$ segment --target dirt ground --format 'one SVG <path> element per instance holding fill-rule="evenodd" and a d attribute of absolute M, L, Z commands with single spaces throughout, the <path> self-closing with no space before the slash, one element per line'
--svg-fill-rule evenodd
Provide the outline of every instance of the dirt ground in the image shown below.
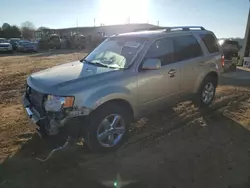
<path fill-rule="evenodd" d="M 43 140 L 39 138 L 32 127 L 28 125 L 28 121 L 20 103 L 20 98 L 23 91 L 26 77 L 33 72 L 55 65 L 79 59 L 84 56 L 84 52 L 63 52 L 57 51 L 30 55 L 0 56 L 0 187 L 13 188 L 34 188 L 99 187 L 113 187 L 113 181 L 118 180 L 118 187 L 128 187 L 145 188 L 151 187 L 178 188 L 182 187 L 203 188 L 250 188 L 250 71 L 242 68 L 235 73 L 227 73 L 223 75 L 218 88 L 215 102 L 209 109 L 201 111 L 195 108 L 189 101 L 178 104 L 172 109 L 167 109 L 153 114 L 140 120 L 131 126 L 130 137 L 126 144 L 118 152 L 103 155 L 91 153 L 83 144 L 72 144 L 64 150 L 56 153 L 46 162 L 37 161 L 36 157 L 45 158 L 52 148 L 61 144 L 53 139 Z"/>

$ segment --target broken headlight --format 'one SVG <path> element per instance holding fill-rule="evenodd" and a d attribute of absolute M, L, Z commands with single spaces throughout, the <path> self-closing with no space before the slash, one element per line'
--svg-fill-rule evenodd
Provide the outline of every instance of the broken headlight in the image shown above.
<path fill-rule="evenodd" d="M 48 95 L 44 105 L 46 111 L 50 111 L 57 112 L 62 110 L 63 109 L 68 108 L 72 108 L 74 103 L 74 97 L 70 96 L 72 97 L 65 97 L 50 95 Z"/>

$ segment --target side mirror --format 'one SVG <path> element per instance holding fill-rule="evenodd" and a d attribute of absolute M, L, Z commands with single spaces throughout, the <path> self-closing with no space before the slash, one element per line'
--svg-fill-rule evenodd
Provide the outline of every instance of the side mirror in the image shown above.
<path fill-rule="evenodd" d="M 157 70 L 161 68 L 161 61 L 158 59 L 147 59 L 143 62 L 142 69 L 143 70 Z"/>

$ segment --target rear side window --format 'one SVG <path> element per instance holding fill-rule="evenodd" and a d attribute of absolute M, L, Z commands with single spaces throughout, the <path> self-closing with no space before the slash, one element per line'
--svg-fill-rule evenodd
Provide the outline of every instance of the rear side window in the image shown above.
<path fill-rule="evenodd" d="M 203 53 L 200 45 L 194 37 L 195 36 L 189 35 L 191 36 L 181 36 L 174 38 L 174 52 L 175 50 L 174 57 L 174 61 L 176 62 L 190 59 L 198 57 L 203 55 Z"/>
<path fill-rule="evenodd" d="M 173 63 L 173 52 L 174 54 L 173 45 L 173 40 L 170 38 L 166 38 L 158 40 L 151 45 L 146 55 L 146 58 L 156 58 L 161 60 L 161 65 L 163 66 L 168 64 Z"/>
<path fill-rule="evenodd" d="M 209 34 L 201 34 L 200 36 L 202 40 L 206 46 L 210 54 L 211 53 L 219 52 L 219 48 L 216 40 L 213 35 Z"/>

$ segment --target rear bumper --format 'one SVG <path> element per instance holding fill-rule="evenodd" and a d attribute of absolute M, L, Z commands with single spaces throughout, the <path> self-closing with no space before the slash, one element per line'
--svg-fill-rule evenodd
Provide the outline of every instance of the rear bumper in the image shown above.
<path fill-rule="evenodd" d="M 224 70 L 228 70 L 229 69 L 233 66 L 237 65 L 238 61 L 238 59 L 237 58 L 233 58 L 229 60 L 227 59 L 225 59 L 224 64 L 224 68 L 223 66 Z"/>

